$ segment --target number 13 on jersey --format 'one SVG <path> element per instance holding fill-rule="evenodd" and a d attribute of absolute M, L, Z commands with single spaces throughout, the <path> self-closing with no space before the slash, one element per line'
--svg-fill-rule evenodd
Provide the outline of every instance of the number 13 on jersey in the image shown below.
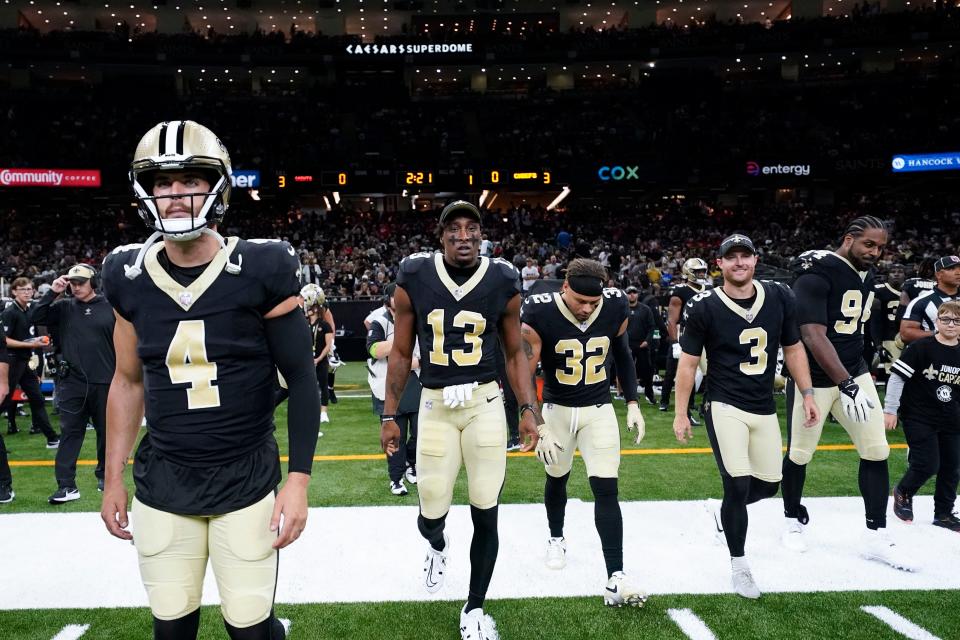
<path fill-rule="evenodd" d="M 432 330 L 433 338 L 429 356 L 430 363 L 441 366 L 449 366 L 449 358 L 452 357 L 457 366 L 473 366 L 479 364 L 482 358 L 482 335 L 486 329 L 486 319 L 479 313 L 471 311 L 461 310 L 453 317 L 453 327 L 464 330 L 463 338 L 466 349 L 452 349 L 449 355 L 444 351 L 445 335 L 444 323 L 445 313 L 444 309 L 435 309 L 428 314 L 426 319 Z"/>

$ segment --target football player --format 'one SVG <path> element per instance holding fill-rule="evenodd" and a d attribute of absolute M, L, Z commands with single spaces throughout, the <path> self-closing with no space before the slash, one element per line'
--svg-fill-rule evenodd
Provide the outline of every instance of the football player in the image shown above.
<path fill-rule="evenodd" d="M 901 304 L 901 288 L 904 283 L 905 273 L 902 265 L 894 264 L 888 270 L 886 282 L 876 284 L 874 288 L 875 294 L 874 308 L 871 315 L 870 333 L 874 341 L 879 343 L 882 364 L 885 371 L 889 372 L 890 365 L 899 357 L 902 349 L 897 338 L 899 331 L 899 312 Z"/>
<path fill-rule="evenodd" d="M 299 308 L 299 263 L 294 251 L 287 242 L 224 238 L 216 231 L 229 205 L 231 164 L 227 151 L 212 131 L 194 121 L 169 121 L 152 127 L 138 144 L 129 174 L 141 217 L 154 232 L 144 244 L 118 247 L 106 258 L 102 273 L 106 295 L 116 312 L 115 341 L 118 362 L 107 405 L 106 477 L 101 515 L 111 535 L 134 542 L 153 617 L 154 639 L 196 639 L 204 571 L 209 558 L 218 583 L 225 628 L 231 640 L 277 640 L 285 631 L 273 613 L 279 550 L 297 539 L 306 527 L 307 491 L 319 422 L 319 397 L 307 323 Z M 289 384 L 289 474 L 282 488 L 278 445 L 273 434 L 274 382 L 277 368 Z M 138 434 L 145 408 L 149 426 L 133 457 L 135 532 L 128 531 L 127 495 L 122 474 Z"/>
<path fill-rule="evenodd" d="M 537 453 L 546 470 L 544 497 L 550 534 L 547 544 L 546 564 L 550 569 L 562 569 L 566 563 L 566 543 L 563 532 L 568 483 L 575 450 L 579 448 L 585 462 L 589 483 L 595 498 L 595 523 L 600 539 L 608 577 L 603 602 L 610 606 L 642 606 L 647 598 L 646 593 L 633 584 L 623 572 L 623 523 L 618 498 L 618 474 L 620 459 L 619 427 L 611 400 L 608 361 L 612 352 L 622 381 L 623 392 L 627 405 L 627 428 L 637 430 L 637 443 L 644 437 L 645 425 L 638 404 L 637 384 L 627 333 L 628 318 L 627 297 L 618 289 L 603 289 L 607 271 L 598 261 L 579 258 L 569 262 L 561 292 L 534 294 L 525 299 L 521 312 L 523 346 L 530 364 L 531 376 L 535 375 L 538 361 L 542 363 L 545 429 Z"/>
<path fill-rule="evenodd" d="M 796 379 L 787 388 L 788 424 L 788 451 L 783 460 L 782 493 L 787 526 L 781 540 L 786 548 L 799 552 L 807 550 L 802 531 L 809 521 L 807 509 L 801 503 L 807 465 L 815 452 L 827 413 L 831 413 L 848 433 L 859 455 L 859 485 L 865 505 L 866 527 L 860 547 L 861 556 L 909 571 L 911 565 L 885 533 L 889 476 L 887 460 L 889 453 L 878 394 L 864 358 L 864 328 L 870 317 L 874 287 L 872 266 L 882 254 L 888 240 L 888 232 L 883 221 L 872 216 L 861 216 L 849 222 L 837 251 L 808 251 L 800 255 L 794 265 L 799 274 L 793 286 L 797 301 L 798 321 L 810 364 L 815 399 L 821 417 L 813 428 L 804 428 L 804 404 L 799 401 Z"/>
<path fill-rule="evenodd" d="M 942 303 L 960 298 L 960 257 L 951 255 L 940 258 L 934 265 L 935 285 L 932 289 L 922 292 L 907 305 L 900 323 L 900 335 L 903 343 L 907 344 L 922 338 L 932 336 L 936 329 L 937 310 Z"/>
<path fill-rule="evenodd" d="M 670 396 L 674 383 L 678 361 L 681 354 L 679 338 L 683 331 L 685 320 L 681 312 L 688 301 L 695 296 L 712 287 L 709 277 L 707 263 L 699 258 L 689 258 L 682 266 L 682 274 L 684 281 L 674 286 L 671 290 L 668 303 L 666 324 L 670 351 L 667 355 L 665 375 L 663 379 L 659 410 L 664 412 L 668 410 Z M 692 425 L 700 424 L 691 412 L 690 419 Z M 705 362 L 702 363 L 696 386 L 698 387 Z M 692 394 L 687 407 L 693 404 Z M 695 389 L 690 393 L 695 393 Z"/>
<path fill-rule="evenodd" d="M 736 233 L 722 240 L 718 262 L 724 281 L 720 288 L 705 291 L 691 299 L 684 308 L 685 329 L 681 339 L 682 352 L 677 371 L 677 396 L 673 428 L 678 441 L 685 442 L 693 436 L 686 406 L 703 351 L 711 363 L 710 381 L 706 393 L 704 417 L 708 436 L 719 468 L 723 489 L 723 499 L 719 511 L 719 528 L 723 531 L 731 557 L 733 590 L 740 596 L 755 599 L 761 596 L 745 558 L 745 544 L 748 522 L 747 505 L 776 494 L 781 476 L 781 438 L 773 392 L 778 350 L 782 344 L 785 363 L 794 376 L 803 398 L 801 409 L 805 427 L 818 423 L 819 415 L 814 400 L 808 362 L 800 340 L 793 295 L 784 285 L 753 280 L 757 259 L 754 243 L 746 236 Z"/>
<path fill-rule="evenodd" d="M 424 565 L 424 583 L 428 592 L 437 592 L 444 582 L 450 540 L 443 530 L 461 463 L 466 465 L 469 500 L 474 532 L 470 553 L 471 571 L 468 599 L 459 618 L 462 639 L 491 640 L 498 638 L 495 623 L 482 609 L 498 553 L 497 506 L 505 475 L 507 434 L 506 419 L 497 376 L 495 353 L 498 335 L 505 352 L 507 376 L 521 403 L 520 435 L 526 441 L 520 449 L 528 452 L 537 445 L 538 427 L 542 421 L 521 344 L 519 314 L 521 305 L 519 272 L 508 261 L 480 257 L 481 217 L 478 208 L 464 200 L 449 203 L 440 214 L 438 232 L 443 252 L 414 254 L 401 261 L 394 298 L 395 312 L 394 339 L 388 362 L 385 408 L 382 416 L 381 445 L 389 456 L 397 452 L 401 432 L 394 418 L 409 375 L 415 339 L 419 339 L 422 390 L 419 414 L 416 460 L 420 506 L 419 530 L 429 543 Z"/>
<path fill-rule="evenodd" d="M 301 291 L 301 296 L 304 301 L 303 305 L 311 330 L 313 346 L 313 354 L 316 371 L 316 375 L 321 395 L 321 423 L 330 423 L 328 413 L 329 393 L 332 387 L 328 387 L 328 357 L 331 352 L 334 340 L 332 325 L 326 320 L 327 308 L 325 295 L 322 288 L 314 284 L 308 284 Z"/>
<path fill-rule="evenodd" d="M 15 497 L 12 485 L 12 478 L 5 443 L 0 433 L 0 504 L 11 503 Z M 4 328 L 0 322 L 0 403 L 2 403 L 9 391 L 8 382 L 8 369 L 6 344 Z"/>
<path fill-rule="evenodd" d="M 933 289 L 935 285 L 934 274 L 934 268 L 935 260 L 931 258 L 925 258 L 918 263 L 916 270 L 916 276 L 905 280 L 901 288 L 901 311 L 914 299 L 922 293 Z"/>

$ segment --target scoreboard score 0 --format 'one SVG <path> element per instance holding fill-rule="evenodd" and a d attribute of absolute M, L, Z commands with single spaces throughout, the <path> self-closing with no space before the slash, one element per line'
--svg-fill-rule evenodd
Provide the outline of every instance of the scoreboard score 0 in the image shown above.
<path fill-rule="evenodd" d="M 350 169 L 328 170 L 312 173 L 294 173 L 282 172 L 277 174 L 275 186 L 281 190 L 320 190 L 356 192 L 388 192 L 398 189 L 425 191 L 464 191 L 499 188 L 526 188 L 530 189 L 560 187 L 555 183 L 554 174 L 551 170 L 526 168 L 521 169 L 489 168 L 482 170 L 421 167 L 406 167 L 395 171 L 388 169 L 364 170 Z"/>

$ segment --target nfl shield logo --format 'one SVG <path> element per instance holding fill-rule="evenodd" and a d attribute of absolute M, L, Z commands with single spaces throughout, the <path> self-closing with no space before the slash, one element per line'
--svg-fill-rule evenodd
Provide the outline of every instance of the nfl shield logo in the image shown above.
<path fill-rule="evenodd" d="M 428 410 L 432 410 L 433 405 L 432 400 L 428 400 L 424 402 L 424 408 Z"/>
<path fill-rule="evenodd" d="M 183 306 L 189 306 L 192 301 L 192 294 L 188 291 L 184 291 L 180 293 L 179 298 L 180 304 Z"/>

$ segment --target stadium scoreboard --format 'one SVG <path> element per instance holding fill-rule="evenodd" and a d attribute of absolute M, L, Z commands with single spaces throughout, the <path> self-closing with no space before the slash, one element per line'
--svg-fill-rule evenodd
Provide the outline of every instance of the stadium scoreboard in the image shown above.
<path fill-rule="evenodd" d="M 397 169 L 358 169 L 324 170 L 317 172 L 277 172 L 275 186 L 278 190 L 311 190 L 359 192 L 387 192 L 399 190 L 416 191 L 465 191 L 502 188 L 519 189 L 539 189 L 558 188 L 562 187 L 551 170 L 537 167 L 508 168 L 504 167 L 490 167 L 483 169 L 454 169 L 423 166 L 410 166 Z"/>

